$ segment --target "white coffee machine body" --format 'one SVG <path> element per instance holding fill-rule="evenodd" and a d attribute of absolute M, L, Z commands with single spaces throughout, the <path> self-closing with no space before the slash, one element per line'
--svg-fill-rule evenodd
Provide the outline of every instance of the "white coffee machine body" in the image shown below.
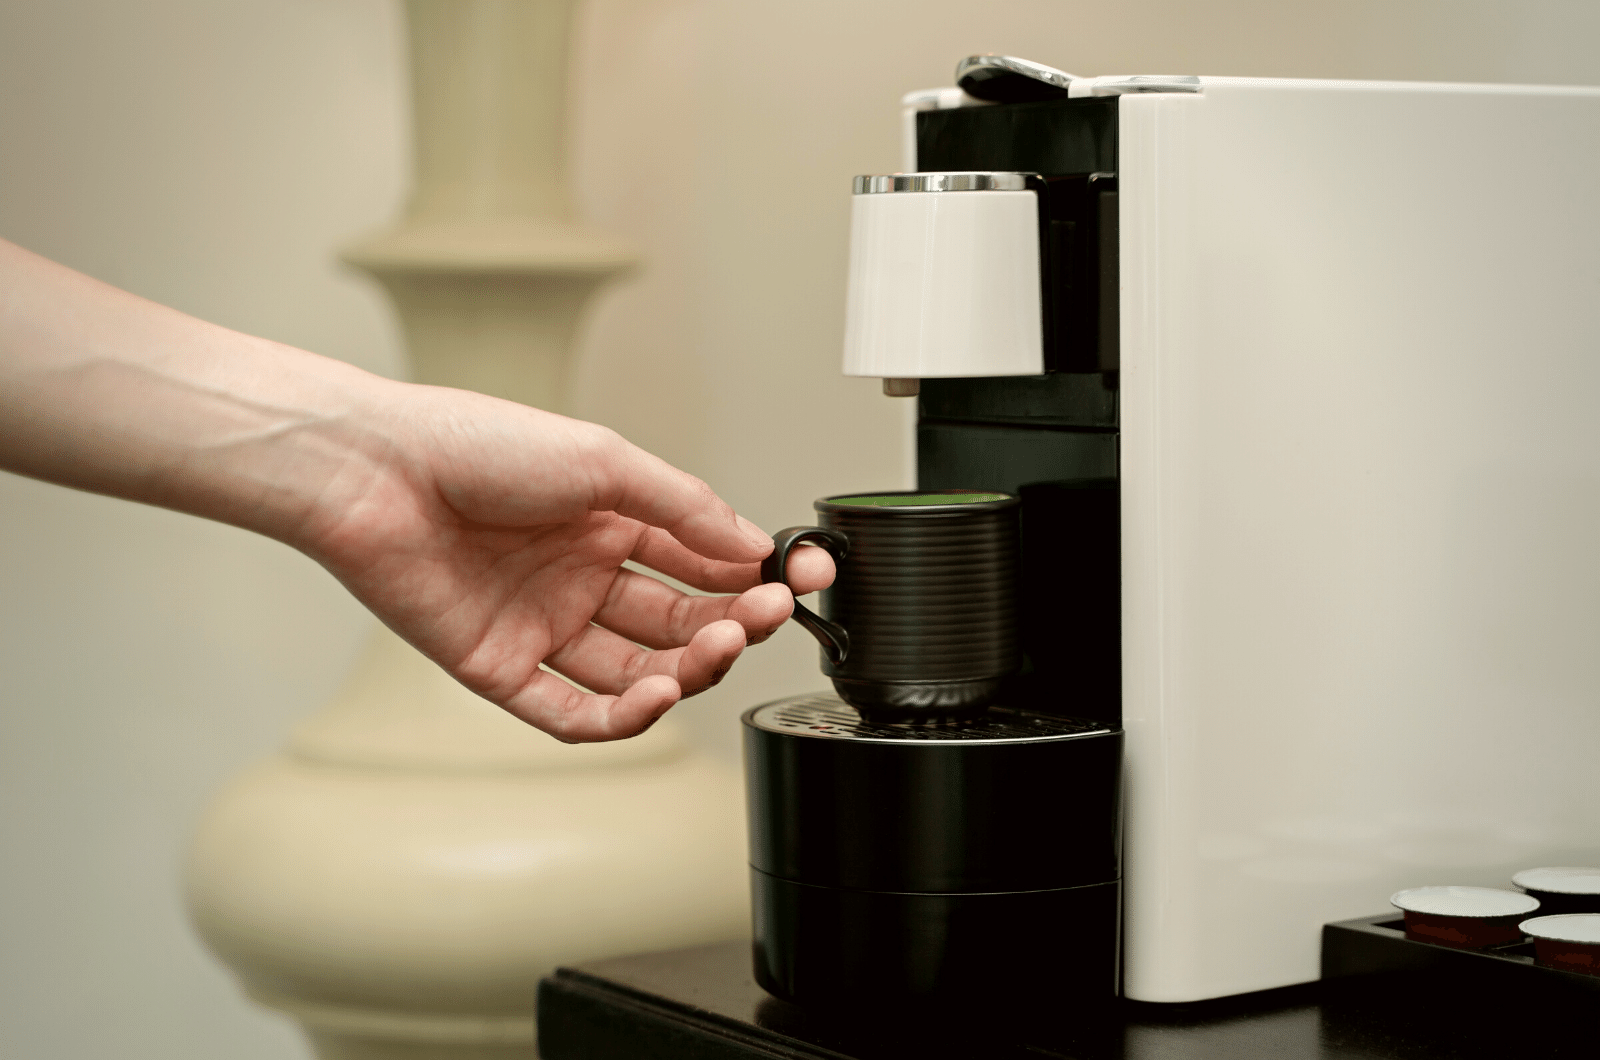
<path fill-rule="evenodd" d="M 1179 1003 L 1316 979 L 1321 924 L 1382 911 L 1397 888 L 1444 883 L 1508 886 L 1513 871 L 1538 864 L 1600 864 L 1600 802 L 1593 785 L 1600 730 L 1600 89 L 1204 78 L 1177 91 L 1121 90 L 1116 116 L 1119 248 L 1122 723 L 1127 731 L 1123 991 L 1134 999 Z"/>
<path fill-rule="evenodd" d="M 1138 999 L 1181 1002 L 1315 979 L 1322 923 L 1382 911 L 1392 890 L 1435 882 L 1505 886 L 1519 867 L 1600 861 L 1600 805 L 1593 782 L 1600 737 L 1600 91 L 1506 87 L 1204 79 L 1201 94 L 1125 96 L 1119 101 L 1124 719 L 1128 740 L 1126 993 Z"/>

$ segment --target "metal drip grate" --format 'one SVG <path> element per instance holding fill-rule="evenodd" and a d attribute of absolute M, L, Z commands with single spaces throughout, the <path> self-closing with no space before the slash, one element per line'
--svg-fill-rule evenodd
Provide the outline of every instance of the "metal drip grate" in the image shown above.
<path fill-rule="evenodd" d="M 961 743 L 1057 740 L 1107 733 L 1113 730 L 1101 723 L 1025 712 L 1003 707 L 993 707 L 978 717 L 929 723 L 888 724 L 865 721 L 857 711 L 832 693 L 819 693 L 777 701 L 755 709 L 749 717 L 752 724 L 767 731 L 819 738 L 871 741 L 957 742 Z"/>

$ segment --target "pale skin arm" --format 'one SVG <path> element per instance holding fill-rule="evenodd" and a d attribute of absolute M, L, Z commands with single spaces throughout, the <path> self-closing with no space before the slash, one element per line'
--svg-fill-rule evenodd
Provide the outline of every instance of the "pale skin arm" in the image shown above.
<path fill-rule="evenodd" d="M 383 621 L 469 688 L 545 732 L 571 742 L 616 739 L 640 733 L 676 702 L 718 682 L 746 645 L 764 640 L 786 621 L 794 600 L 784 585 L 759 585 L 758 563 L 771 549 L 770 538 L 731 510 L 703 482 L 644 452 L 605 428 L 469 392 L 393 382 L 331 359 L 211 325 L 93 280 L 0 240 L 0 468 L 64 485 L 163 506 L 244 527 L 289 544 L 320 562 Z M 832 561 L 819 549 L 802 549 L 790 562 L 790 580 L 801 593 L 824 587 L 833 577 Z M 703 590 L 734 595 L 692 597 L 621 566 L 628 559 Z M 587 695 L 540 668 L 541 663 L 594 691 Z"/>

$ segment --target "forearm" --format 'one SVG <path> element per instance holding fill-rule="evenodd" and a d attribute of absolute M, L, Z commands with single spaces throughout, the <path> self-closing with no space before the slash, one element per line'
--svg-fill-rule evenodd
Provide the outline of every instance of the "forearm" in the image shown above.
<path fill-rule="evenodd" d="M 123 292 L 0 241 L 0 467 L 33 477 L 219 519 L 297 543 L 319 497 L 360 490 L 386 440 L 375 436 L 384 417 L 372 415 L 394 384 L 339 362 L 221 328 Z"/>

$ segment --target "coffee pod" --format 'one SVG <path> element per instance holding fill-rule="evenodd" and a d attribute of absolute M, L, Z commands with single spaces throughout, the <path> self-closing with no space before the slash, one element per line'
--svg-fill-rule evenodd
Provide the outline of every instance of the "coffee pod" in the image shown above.
<path fill-rule="evenodd" d="M 1520 930 L 1534 939 L 1537 963 L 1551 968 L 1600 976 L 1600 913 L 1541 916 L 1522 921 L 1519 926 Z"/>
<path fill-rule="evenodd" d="M 1403 911 L 1407 937 L 1414 940 L 1467 949 L 1477 949 L 1519 941 L 1522 937 L 1517 924 L 1540 907 L 1539 899 L 1513 891 L 1471 886 L 1428 886 L 1399 891 L 1390 897 L 1391 904 Z"/>
<path fill-rule="evenodd" d="M 1600 913 L 1600 868 L 1582 867 L 1541 867 L 1520 871 L 1513 876 L 1512 883 L 1540 901 L 1540 913 L 1547 915 L 1574 913 Z"/>

